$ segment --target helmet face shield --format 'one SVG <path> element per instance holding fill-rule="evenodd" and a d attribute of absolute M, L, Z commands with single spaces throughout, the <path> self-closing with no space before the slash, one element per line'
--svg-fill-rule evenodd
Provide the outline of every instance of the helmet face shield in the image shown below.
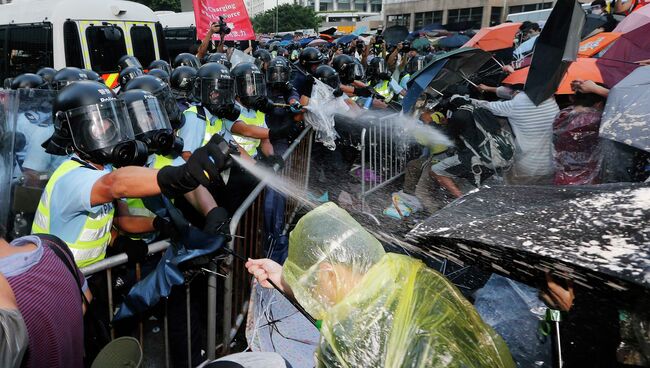
<path fill-rule="evenodd" d="M 234 84 L 232 79 L 201 79 L 201 100 L 202 104 L 213 106 L 222 106 L 234 103 Z"/>
<path fill-rule="evenodd" d="M 329 76 L 321 78 L 320 80 L 327 85 L 333 88 L 333 89 L 337 89 L 340 85 L 340 79 L 338 74 L 334 74 Z"/>
<path fill-rule="evenodd" d="M 166 111 L 164 109 L 153 95 L 149 95 L 144 99 L 131 102 L 127 104 L 127 109 L 132 125 L 134 134 L 136 138 L 143 134 L 153 131 L 164 130 L 172 130 Z"/>
<path fill-rule="evenodd" d="M 356 80 L 363 81 L 365 78 L 365 71 L 363 67 L 360 63 L 355 63 L 354 66 L 354 79 Z"/>
<path fill-rule="evenodd" d="M 236 79 L 236 94 L 241 97 L 266 96 L 266 87 L 263 75 L 260 73 L 254 73 L 250 74 L 247 74 L 243 76 Z"/>
<path fill-rule="evenodd" d="M 182 112 L 181 112 L 169 86 L 165 84 L 163 88 L 156 92 L 154 95 L 162 107 L 166 112 L 170 122 L 172 123 L 172 127 L 176 128 L 180 127 Z"/>
<path fill-rule="evenodd" d="M 70 110 L 64 113 L 69 124 L 72 138 L 74 145 L 79 151 L 87 153 L 93 151 L 112 147 L 120 143 L 134 140 L 134 134 L 125 104 L 122 100 L 113 100 L 93 105 L 85 106 Z"/>
<path fill-rule="evenodd" d="M 290 68 L 285 67 L 277 65 L 279 66 L 271 66 L 267 71 L 267 79 L 268 83 L 273 84 L 283 84 L 289 82 L 290 78 Z"/>

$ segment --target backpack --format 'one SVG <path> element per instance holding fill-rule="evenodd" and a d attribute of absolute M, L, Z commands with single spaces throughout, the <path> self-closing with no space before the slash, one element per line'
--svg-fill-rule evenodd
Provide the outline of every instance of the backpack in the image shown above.
<path fill-rule="evenodd" d="M 473 153 L 472 163 L 482 165 L 496 171 L 506 171 L 510 169 L 514 163 L 515 147 L 514 137 L 508 126 L 501 123 L 489 110 L 479 107 L 475 108 L 470 105 L 465 105 L 458 108 L 472 112 L 477 129 L 483 134 L 484 138 L 475 148 L 461 136 L 461 138 L 465 144 Z"/>

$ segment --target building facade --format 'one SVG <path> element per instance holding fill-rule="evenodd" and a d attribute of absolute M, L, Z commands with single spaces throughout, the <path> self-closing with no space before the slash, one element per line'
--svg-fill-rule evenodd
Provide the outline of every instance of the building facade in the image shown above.
<path fill-rule="evenodd" d="M 427 25 L 437 23 L 446 25 L 455 23 L 472 24 L 471 28 L 477 28 L 485 27 L 503 22 L 507 14 L 531 11 L 551 8 L 554 1 L 542 0 L 410 0 L 384 0 L 383 13 L 385 26 L 398 25 L 406 26 L 411 31 L 415 31 Z"/>
<path fill-rule="evenodd" d="M 246 0 L 245 5 L 250 17 L 254 17 L 256 15 L 281 5 L 288 4 L 297 4 L 299 0 Z"/>

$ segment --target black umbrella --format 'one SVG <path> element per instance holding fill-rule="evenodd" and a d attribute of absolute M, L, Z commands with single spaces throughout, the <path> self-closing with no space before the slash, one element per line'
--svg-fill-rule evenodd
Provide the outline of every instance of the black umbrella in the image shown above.
<path fill-rule="evenodd" d="M 608 21 L 607 17 L 603 15 L 587 14 L 585 22 L 584 27 L 581 34 L 581 39 L 585 38 L 598 28 L 604 26 Z"/>
<path fill-rule="evenodd" d="M 585 14 L 576 0 L 558 0 L 536 42 L 530 69 L 524 90 L 531 100 L 538 105 L 553 95 L 557 89 L 570 63 L 576 59 L 582 30 L 584 24 Z"/>
<path fill-rule="evenodd" d="M 400 42 L 405 41 L 409 34 L 408 28 L 401 26 L 397 25 L 395 26 L 391 26 L 385 29 L 381 34 L 384 38 L 385 42 L 390 46 L 396 45 Z"/>
<path fill-rule="evenodd" d="M 462 264 L 474 264 L 537 287 L 543 282 L 547 271 L 591 290 L 639 290 L 650 292 L 650 184 L 621 183 L 592 186 L 559 187 L 513 186 L 500 186 L 482 189 L 458 200 L 436 213 L 409 233 L 408 238 L 415 241 L 424 254 L 438 259 L 443 258 Z"/>

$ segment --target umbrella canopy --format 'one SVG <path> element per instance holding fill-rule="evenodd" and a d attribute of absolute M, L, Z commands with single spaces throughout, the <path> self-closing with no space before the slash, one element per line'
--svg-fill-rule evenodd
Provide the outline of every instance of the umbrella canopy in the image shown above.
<path fill-rule="evenodd" d="M 402 108 L 404 112 L 410 112 L 419 97 L 426 89 L 433 79 L 440 71 L 444 66 L 448 60 L 443 58 L 444 59 L 437 59 L 427 66 L 423 72 L 417 74 L 417 78 L 411 78 L 408 84 L 407 93 L 402 102 Z"/>
<path fill-rule="evenodd" d="M 311 41 L 306 45 L 308 46 L 318 46 L 329 43 L 328 42 L 328 41 L 318 38 L 320 39 L 315 39 Z"/>
<path fill-rule="evenodd" d="M 292 40 L 293 38 L 293 34 L 289 34 L 291 33 L 287 34 L 286 34 L 282 36 L 282 40 Z"/>
<path fill-rule="evenodd" d="M 592 33 L 596 29 L 605 25 L 608 21 L 607 17 L 603 15 L 587 14 L 585 20 L 585 24 L 581 34 L 581 38 L 583 39 Z"/>
<path fill-rule="evenodd" d="M 431 23 L 433 24 L 429 24 L 422 27 L 419 31 L 428 32 L 436 30 L 444 30 L 445 28 L 442 24 L 438 23 Z"/>
<path fill-rule="evenodd" d="M 284 40 L 279 42 L 279 46 L 285 47 L 289 45 L 293 41 L 289 40 Z"/>
<path fill-rule="evenodd" d="M 431 44 L 429 40 L 425 37 L 421 37 L 416 39 L 412 42 L 411 47 L 418 50 L 423 49 L 427 47 L 431 46 Z"/>
<path fill-rule="evenodd" d="M 439 40 L 438 42 L 438 46 L 450 49 L 453 48 L 458 48 L 462 46 L 467 43 L 470 39 L 467 35 L 456 34 L 454 35 L 448 36 Z"/>
<path fill-rule="evenodd" d="M 337 28 L 335 27 L 330 27 L 320 32 L 321 35 L 325 34 L 326 35 L 333 35 L 337 32 Z"/>
<path fill-rule="evenodd" d="M 519 45 L 513 52 L 513 56 L 515 60 L 518 60 L 530 54 L 533 50 L 536 42 L 539 37 L 537 34 L 536 36 L 532 37 L 529 39 L 520 44 Z"/>
<path fill-rule="evenodd" d="M 388 27 L 382 32 L 382 36 L 383 36 L 387 44 L 392 46 L 396 44 L 405 40 L 408 36 L 409 32 L 407 28 L 403 26 L 392 26 Z"/>
<path fill-rule="evenodd" d="M 588 38 L 581 42 L 579 46 L 578 57 L 593 57 L 599 53 L 603 51 L 609 46 L 613 44 L 622 34 L 618 32 L 602 32 Z"/>
<path fill-rule="evenodd" d="M 335 40 L 334 42 L 338 44 L 345 44 L 349 43 L 354 40 L 358 38 L 358 36 L 353 34 L 348 34 L 350 35 L 345 35 Z"/>
<path fill-rule="evenodd" d="M 304 38 L 298 41 L 299 45 L 302 47 L 306 46 L 307 45 L 315 39 L 312 37 L 307 37 L 309 38 Z"/>
<path fill-rule="evenodd" d="M 499 186 L 481 189 L 458 200 L 436 213 L 409 233 L 406 237 L 415 241 L 424 254 L 438 259 L 442 257 L 460 263 L 474 264 L 534 286 L 544 282 L 546 272 L 551 271 L 554 275 L 571 280 L 577 285 L 604 291 L 641 290 L 648 292 L 650 285 L 650 226 L 650 184 L 619 183 L 593 186 Z"/>
<path fill-rule="evenodd" d="M 535 51 L 531 62 L 530 71 L 524 89 L 527 95 L 537 106 L 555 93 L 571 61 L 575 61 L 577 57 L 578 46 L 580 41 L 579 37 L 584 23 L 585 14 L 581 7 L 576 0 L 559 0 L 554 7 L 535 45 Z"/>
<path fill-rule="evenodd" d="M 650 31 L 650 22 L 634 30 L 624 34 L 606 51 L 598 61 L 598 65 L 604 78 L 605 84 L 610 88 L 628 75 L 635 69 L 640 66 L 634 62 L 642 60 L 650 59 L 650 37 L 648 36 Z"/>
<path fill-rule="evenodd" d="M 628 15 L 620 22 L 614 30 L 614 32 L 620 32 L 624 33 L 629 32 L 638 28 L 646 24 L 650 23 L 650 7 L 644 6 Z"/>
<path fill-rule="evenodd" d="M 637 69 L 611 89 L 603 113 L 599 136 L 609 139 L 650 152 L 650 97 L 650 66 L 645 66 Z"/>
<path fill-rule="evenodd" d="M 475 47 L 487 51 L 494 51 L 513 47 L 514 38 L 519 29 L 520 23 L 505 23 L 492 27 L 483 28 L 466 43 L 462 47 Z"/>
<path fill-rule="evenodd" d="M 591 58 L 579 58 L 570 65 L 563 77 L 555 93 L 560 95 L 569 94 L 574 94 L 574 92 L 571 88 L 571 82 L 574 80 L 592 80 L 598 83 L 603 83 L 603 77 L 596 63 L 597 59 Z M 530 67 L 527 67 L 517 70 L 504 79 L 502 83 L 512 85 L 521 84 L 525 84 L 529 73 Z"/>

